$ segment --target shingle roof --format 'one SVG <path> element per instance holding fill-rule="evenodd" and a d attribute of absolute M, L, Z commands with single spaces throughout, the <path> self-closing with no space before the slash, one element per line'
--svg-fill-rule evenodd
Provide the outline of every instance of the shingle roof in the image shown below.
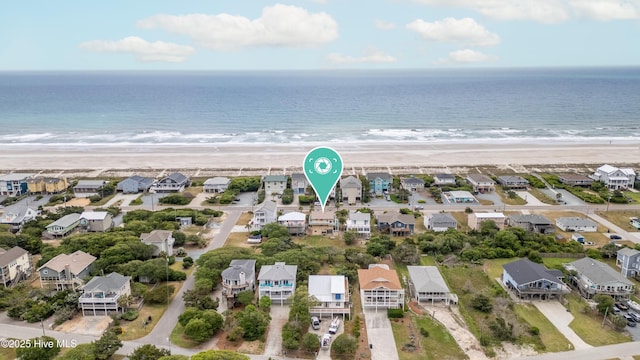
<path fill-rule="evenodd" d="M 419 178 L 411 177 L 409 178 L 405 178 L 401 179 L 401 182 L 407 184 L 419 185 L 423 185 L 425 184 L 424 180 L 423 180 Z"/>
<path fill-rule="evenodd" d="M 352 221 L 360 221 L 371 220 L 371 215 L 372 214 L 363 212 L 355 211 L 350 211 L 349 213 L 349 217 L 348 219 Z"/>
<path fill-rule="evenodd" d="M 552 225 L 552 222 L 544 216 L 535 214 L 514 214 L 509 216 L 511 219 L 517 222 L 525 222 L 533 224 L 535 224 Z"/>
<path fill-rule="evenodd" d="M 99 188 L 103 186 L 107 183 L 105 180 L 79 180 L 75 187 L 90 188 Z"/>
<path fill-rule="evenodd" d="M 306 176 L 302 173 L 292 173 L 291 176 L 292 181 L 298 182 L 299 181 L 307 181 Z"/>
<path fill-rule="evenodd" d="M 455 175 L 451 174 L 435 174 L 434 177 L 436 177 L 441 180 L 445 180 L 446 179 L 451 180 L 455 180 Z"/>
<path fill-rule="evenodd" d="M 288 180 L 288 176 L 286 175 L 267 175 L 265 176 L 264 177 L 264 182 L 285 182 Z"/>
<path fill-rule="evenodd" d="M 391 174 L 387 173 L 368 173 L 367 172 L 366 177 L 369 181 L 374 180 L 377 178 L 391 182 L 393 180 L 393 176 Z"/>
<path fill-rule="evenodd" d="M 258 209 L 257 207 L 256 211 L 267 211 L 275 213 L 277 208 L 277 203 L 273 201 L 269 200 L 266 200 Z"/>
<path fill-rule="evenodd" d="M 640 251 L 637 250 L 632 248 L 625 247 L 625 248 L 618 250 L 617 253 L 618 254 L 626 256 L 634 256 L 638 254 L 640 254 Z"/>
<path fill-rule="evenodd" d="M 435 292 L 448 293 L 450 291 L 445 281 L 436 266 L 407 266 L 410 278 L 417 292 Z"/>
<path fill-rule="evenodd" d="M 66 215 L 52 223 L 46 226 L 48 228 L 58 226 L 60 226 L 64 228 L 69 226 L 78 221 L 79 220 L 81 215 L 76 213 L 72 213 Z"/>
<path fill-rule="evenodd" d="M 246 280 L 255 277 L 255 268 L 256 260 L 250 259 L 233 259 L 230 263 L 229 267 L 223 271 L 221 275 L 223 279 L 236 280 L 240 280 L 240 273 L 244 272 Z"/>
<path fill-rule="evenodd" d="M 277 262 L 273 265 L 263 265 L 260 270 L 258 277 L 259 280 L 272 280 L 276 281 L 283 280 L 295 280 L 297 272 L 297 265 L 287 265 L 283 262 Z"/>
<path fill-rule="evenodd" d="M 380 223 L 393 223 L 397 221 L 401 222 L 405 224 L 414 224 L 414 226 L 416 222 L 414 216 L 409 214 L 391 213 L 386 214 L 381 214 L 376 217 L 379 224 Z"/>
<path fill-rule="evenodd" d="M 521 259 L 503 265 L 504 270 L 520 285 L 530 283 L 541 279 L 545 279 L 552 282 L 560 283 L 560 281 L 555 274 L 551 273 L 547 268 L 539 264 L 533 262 L 528 259 Z"/>
<path fill-rule="evenodd" d="M 606 264 L 603 263 L 588 257 L 586 257 L 567 264 L 574 268 L 584 276 L 588 278 L 593 282 L 597 284 L 605 284 L 613 282 L 620 282 L 629 285 L 633 285 L 633 283 Z"/>
<path fill-rule="evenodd" d="M 566 226 L 598 226 L 596 225 L 598 224 L 591 220 L 585 218 L 575 217 L 562 217 L 564 218 L 560 218 L 556 219 L 556 224 L 562 224 Z"/>
<path fill-rule="evenodd" d="M 335 218 L 335 211 L 329 210 L 327 210 L 324 212 L 320 210 L 315 210 L 310 212 L 309 217 L 310 221 L 319 220 L 334 220 Z"/>
<path fill-rule="evenodd" d="M 205 181 L 204 184 L 205 185 L 226 185 L 230 183 L 230 178 L 226 177 L 213 177 L 215 178 L 210 178 Z"/>
<path fill-rule="evenodd" d="M 116 272 L 112 272 L 106 276 L 98 276 L 94 277 L 85 285 L 81 288 L 86 292 L 92 292 L 97 291 L 112 292 L 118 290 L 123 287 L 126 283 L 130 281 L 131 277 L 122 275 Z"/>
<path fill-rule="evenodd" d="M 142 233 L 140 236 L 141 241 L 145 243 L 161 243 L 165 241 L 171 236 L 172 236 L 172 231 L 166 230 L 153 230 L 152 232 L 148 233 Z"/>
<path fill-rule="evenodd" d="M 183 174 L 178 172 L 174 172 L 166 177 L 165 179 L 170 179 L 177 183 L 183 183 L 188 181 L 188 177 L 187 176 Z"/>
<path fill-rule="evenodd" d="M 0 267 L 2 267 L 6 266 L 13 261 L 28 253 L 26 250 L 21 248 L 17 246 L 16 246 L 5 252 L 4 249 L 0 249 L 1 250 L 3 251 L 0 255 Z"/>
<path fill-rule="evenodd" d="M 469 179 L 477 183 L 486 182 L 494 184 L 496 183 L 489 177 L 483 174 L 468 174 L 467 177 L 467 179 Z"/>
<path fill-rule="evenodd" d="M 365 290 L 378 288 L 379 287 L 384 287 L 393 290 L 401 290 L 403 289 L 400 283 L 396 270 L 390 270 L 379 267 L 375 267 L 368 269 L 358 269 L 358 279 L 359 277 L 360 288 Z"/>
<path fill-rule="evenodd" d="M 445 223 L 455 222 L 457 225 L 457 221 L 451 214 L 447 213 L 436 213 L 432 215 L 431 214 L 430 221 L 432 224 Z"/>
<path fill-rule="evenodd" d="M 67 264 L 70 268 L 70 270 L 73 274 L 77 275 L 90 265 L 97 259 L 93 256 L 80 250 L 79 250 L 71 254 L 61 254 L 53 258 L 43 265 L 38 270 L 45 268 L 45 267 L 53 270 L 57 272 L 63 271 Z"/>
<path fill-rule="evenodd" d="M 361 188 L 362 184 L 360 180 L 353 176 L 348 176 L 348 177 L 340 179 L 340 186 L 342 189 L 353 188 Z"/>

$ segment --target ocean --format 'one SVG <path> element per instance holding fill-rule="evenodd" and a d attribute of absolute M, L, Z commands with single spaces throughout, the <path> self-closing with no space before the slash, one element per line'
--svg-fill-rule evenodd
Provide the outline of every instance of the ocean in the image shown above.
<path fill-rule="evenodd" d="M 217 144 L 387 142 L 415 141 L 428 143 L 629 142 L 640 141 L 640 68 L 543 68 L 537 69 L 496 69 L 353 71 L 189 72 L 0 72 L 0 145 L 59 145 L 90 144 L 94 145 Z"/>

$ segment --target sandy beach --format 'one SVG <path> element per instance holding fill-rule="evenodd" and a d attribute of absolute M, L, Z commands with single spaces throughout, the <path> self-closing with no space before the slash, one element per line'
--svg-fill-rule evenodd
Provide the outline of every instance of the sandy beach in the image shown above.
<path fill-rule="evenodd" d="M 232 175 L 259 173 L 288 173 L 299 170 L 304 155 L 317 144 L 280 145 L 276 144 L 197 145 L 137 145 L 133 146 L 65 145 L 0 145 L 0 173 L 23 171 L 46 173 L 64 172 L 68 173 L 89 171 L 123 173 L 176 169 L 190 170 L 205 175 L 218 173 Z M 345 167 L 345 173 L 361 173 L 365 171 L 388 170 L 394 173 L 429 173 L 455 167 L 461 172 L 481 166 L 493 166 L 506 168 L 516 172 L 538 166 L 560 168 L 572 171 L 572 166 L 598 165 L 606 163 L 636 165 L 640 158 L 640 143 L 560 144 L 441 144 L 413 142 L 393 143 L 366 143 L 328 144 L 341 154 Z"/>

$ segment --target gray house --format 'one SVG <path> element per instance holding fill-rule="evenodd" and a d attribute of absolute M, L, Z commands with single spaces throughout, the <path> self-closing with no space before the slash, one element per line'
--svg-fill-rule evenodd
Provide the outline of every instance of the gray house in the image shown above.
<path fill-rule="evenodd" d="M 426 229 L 432 230 L 437 232 L 441 232 L 445 231 L 449 229 L 457 229 L 457 221 L 451 214 L 447 213 L 436 213 L 426 217 L 424 220 Z"/>
<path fill-rule="evenodd" d="M 108 182 L 105 180 L 79 180 L 73 188 L 74 193 L 75 197 L 80 198 L 87 198 L 98 195 L 101 195 L 101 190 Z"/>
<path fill-rule="evenodd" d="M 20 247 L 16 246 L 8 250 L 0 248 L 0 283 L 5 287 L 9 287 L 27 278 L 31 275 L 33 269 L 31 255 L 25 250 Z"/>
<path fill-rule="evenodd" d="M 227 306 L 232 307 L 236 295 L 240 292 L 245 291 L 255 291 L 255 285 L 256 277 L 255 268 L 256 260 L 248 259 L 235 259 L 230 262 L 230 266 L 221 273 L 222 281 L 222 295 L 227 298 Z"/>
<path fill-rule="evenodd" d="M 456 183 L 456 179 L 455 175 L 451 174 L 436 174 L 433 176 L 434 180 L 434 184 L 439 186 L 448 185 L 455 185 Z"/>
<path fill-rule="evenodd" d="M 425 185 L 425 181 L 419 178 L 411 177 L 407 178 L 402 178 L 401 181 L 401 185 L 405 190 L 410 191 L 416 191 L 424 189 Z"/>
<path fill-rule="evenodd" d="M 630 248 L 624 248 L 617 251 L 616 265 L 621 268 L 621 274 L 626 277 L 640 277 L 640 251 Z"/>
<path fill-rule="evenodd" d="M 619 300 L 628 299 L 630 295 L 635 293 L 635 285 L 629 280 L 613 269 L 608 265 L 591 258 L 586 257 L 564 265 L 565 269 L 576 274 L 570 277 L 571 281 L 579 290 L 582 296 L 588 299 L 592 298 L 597 294 L 604 294 L 611 295 L 614 299 Z"/>
<path fill-rule="evenodd" d="M 502 185 L 505 188 L 516 190 L 526 190 L 529 185 L 529 181 L 522 177 L 517 175 L 504 175 L 498 177 L 498 183 Z"/>
<path fill-rule="evenodd" d="M 564 217 L 556 219 L 556 225 L 563 231 L 589 232 L 597 232 L 597 223 L 589 219 L 578 217 Z"/>
<path fill-rule="evenodd" d="M 283 262 L 277 262 L 273 265 L 263 265 L 260 270 L 258 277 L 259 285 L 259 297 L 268 296 L 274 303 L 278 302 L 282 304 L 287 301 L 295 292 L 296 285 L 297 265 L 287 265 Z"/>
<path fill-rule="evenodd" d="M 283 194 L 284 190 L 287 189 L 288 176 L 284 175 L 268 175 L 263 178 L 265 192 L 267 195 L 276 194 Z"/>
<path fill-rule="evenodd" d="M 550 270 L 543 266 L 526 259 L 522 259 L 503 265 L 502 280 L 504 285 L 515 292 L 519 298 L 535 299 L 537 297 L 540 299 L 547 299 L 569 293 L 570 289 L 561 280 L 563 276 L 562 272 L 558 270 Z"/>
<path fill-rule="evenodd" d="M 409 274 L 410 280 L 409 286 L 413 297 L 417 302 L 429 301 L 433 304 L 435 302 L 444 302 L 447 306 L 451 303 L 458 304 L 458 298 L 456 294 L 452 294 L 437 267 L 433 266 L 407 266 Z"/>
<path fill-rule="evenodd" d="M 113 224 L 113 219 L 112 215 L 108 212 L 104 211 L 84 211 L 80 216 L 79 224 L 84 230 L 92 232 L 104 232 L 112 228 Z"/>
<path fill-rule="evenodd" d="M 142 177 L 137 175 L 133 175 L 117 184 L 117 190 L 126 193 L 131 193 L 146 192 L 150 189 L 154 182 L 154 179 L 149 177 Z"/>
<path fill-rule="evenodd" d="M 346 201 L 350 205 L 356 204 L 356 202 L 362 199 L 362 183 L 359 179 L 354 176 L 348 176 L 348 177 L 340 179 L 340 187 L 341 191 L 342 201 Z"/>
<path fill-rule="evenodd" d="M 175 172 L 153 184 L 152 189 L 159 193 L 183 192 L 190 184 L 190 179 L 185 175 L 178 172 Z"/>
<path fill-rule="evenodd" d="M 11 231 L 16 232 L 23 227 L 21 226 L 27 222 L 36 218 L 39 212 L 33 208 L 21 205 L 16 204 L 6 207 L 3 212 L 0 216 L 0 224 L 5 224 L 11 226 Z"/>
<path fill-rule="evenodd" d="M 71 213 L 66 215 L 52 223 L 46 226 L 47 233 L 53 236 L 65 236 L 76 228 L 80 223 L 80 214 L 75 213 Z"/>
<path fill-rule="evenodd" d="M 90 315 L 106 315 L 110 312 L 117 312 L 120 307 L 118 303 L 118 299 L 123 296 L 131 295 L 131 290 L 130 283 L 131 277 L 122 275 L 116 272 L 112 272 L 106 276 L 97 276 L 92 278 L 87 284 L 82 287 L 83 294 L 79 297 L 78 302 L 84 317 L 87 313 Z"/>
<path fill-rule="evenodd" d="M 515 227 L 519 227 L 524 229 L 529 232 L 533 232 L 543 234 L 550 234 L 555 232 L 555 227 L 551 221 L 545 217 L 540 215 L 528 214 L 522 215 L 514 214 L 509 216 L 508 221 L 509 225 Z"/>
<path fill-rule="evenodd" d="M 310 185 L 306 177 L 303 173 L 292 173 L 291 176 L 291 187 L 293 190 L 294 194 L 305 194 L 306 188 Z"/>
<path fill-rule="evenodd" d="M 415 222 L 415 218 L 413 215 L 396 213 L 391 213 L 389 214 L 381 214 L 376 217 L 380 231 L 383 233 L 388 233 L 392 236 L 406 236 L 414 234 Z"/>
<path fill-rule="evenodd" d="M 93 267 L 96 257 L 79 250 L 71 254 L 61 254 L 53 258 L 38 269 L 41 287 L 58 291 L 65 290 L 78 290 L 85 284 L 84 279 L 88 277 Z"/>
<path fill-rule="evenodd" d="M 203 185 L 203 191 L 206 193 L 221 193 L 226 191 L 231 181 L 231 179 L 227 177 L 215 177 L 206 180 Z"/>
<path fill-rule="evenodd" d="M 144 244 L 156 246 L 154 251 L 153 256 L 159 256 L 162 251 L 169 256 L 173 256 L 173 247 L 175 240 L 172 235 L 172 231 L 166 230 L 154 230 L 149 233 L 143 233 L 140 235 L 140 239 Z"/>

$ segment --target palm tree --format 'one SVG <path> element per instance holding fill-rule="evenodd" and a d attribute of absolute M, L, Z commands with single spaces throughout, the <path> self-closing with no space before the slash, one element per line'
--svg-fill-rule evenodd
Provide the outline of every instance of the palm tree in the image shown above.
<path fill-rule="evenodd" d="M 121 308 L 123 313 L 126 311 L 133 302 L 133 297 L 129 294 L 125 294 L 127 295 L 122 295 L 118 298 L 117 303 L 120 308 Z"/>

